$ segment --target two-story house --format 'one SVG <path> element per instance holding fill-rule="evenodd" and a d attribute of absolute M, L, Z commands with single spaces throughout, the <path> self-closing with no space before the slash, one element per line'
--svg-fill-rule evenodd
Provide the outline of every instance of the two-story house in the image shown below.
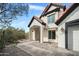
<path fill-rule="evenodd" d="M 66 6 L 65 6 L 61 4 L 55 4 L 52 3 L 48 4 L 46 8 L 44 10 L 40 16 L 41 17 L 38 17 L 34 16 L 30 22 L 28 26 L 30 29 L 30 39 L 33 40 L 37 40 L 42 43 L 43 42 L 54 42 L 58 43 L 58 47 L 60 47 L 72 50 L 79 51 L 79 3 L 76 3 L 72 4 L 67 10 Z"/>
<path fill-rule="evenodd" d="M 72 50 L 79 51 L 79 3 L 75 3 L 71 5 L 65 12 L 65 13 L 54 23 L 58 25 L 57 32 L 56 30 L 58 37 L 58 47 L 60 47 Z"/>
<path fill-rule="evenodd" d="M 49 4 L 48 4 L 40 16 L 40 17 L 33 16 L 33 17 L 30 22 L 28 26 L 30 30 L 30 39 L 33 40 L 37 40 L 41 42 L 41 43 L 44 42 L 56 42 L 57 44 L 58 40 L 57 34 L 56 31 L 58 26 L 54 23 L 59 19 L 57 18 L 60 18 L 64 12 L 66 8 L 67 7 L 62 4 L 55 4 L 51 3 Z"/>

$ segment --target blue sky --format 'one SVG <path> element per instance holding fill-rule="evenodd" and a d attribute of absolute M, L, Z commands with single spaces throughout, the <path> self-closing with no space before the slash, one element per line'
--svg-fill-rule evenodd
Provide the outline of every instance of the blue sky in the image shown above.
<path fill-rule="evenodd" d="M 16 28 L 20 28 L 21 30 L 21 28 L 25 30 L 26 32 L 29 31 L 28 25 L 31 20 L 32 17 L 35 16 L 40 16 L 40 15 L 43 11 L 45 7 L 46 7 L 48 3 L 29 3 L 29 11 L 27 16 L 25 15 L 18 17 L 17 20 L 15 20 L 13 21 L 11 26 L 15 27 Z M 66 4 L 64 5 L 70 6 L 72 4 Z"/>
<path fill-rule="evenodd" d="M 21 30 L 21 28 L 25 30 L 26 32 L 29 31 L 28 25 L 31 20 L 31 19 L 33 16 L 37 16 L 38 15 L 39 16 L 42 12 L 44 9 L 46 5 L 47 7 L 47 3 L 29 3 L 29 11 L 27 16 L 25 15 L 18 17 L 17 20 L 15 20 L 13 21 L 11 26 L 15 27 L 16 28 L 20 28 Z"/>

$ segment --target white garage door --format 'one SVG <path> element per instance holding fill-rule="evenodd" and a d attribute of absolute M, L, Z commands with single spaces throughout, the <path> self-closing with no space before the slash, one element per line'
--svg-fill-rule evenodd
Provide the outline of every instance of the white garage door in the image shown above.
<path fill-rule="evenodd" d="M 79 51 L 79 26 L 78 25 L 76 26 L 68 27 L 68 49 L 73 49 L 71 50 Z"/>

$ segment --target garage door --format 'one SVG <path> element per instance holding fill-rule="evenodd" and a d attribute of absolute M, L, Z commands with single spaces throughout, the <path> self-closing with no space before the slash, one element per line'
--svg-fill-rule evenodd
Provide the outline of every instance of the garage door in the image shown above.
<path fill-rule="evenodd" d="M 68 49 L 73 49 L 71 50 L 79 51 L 79 25 L 74 26 L 68 27 Z"/>

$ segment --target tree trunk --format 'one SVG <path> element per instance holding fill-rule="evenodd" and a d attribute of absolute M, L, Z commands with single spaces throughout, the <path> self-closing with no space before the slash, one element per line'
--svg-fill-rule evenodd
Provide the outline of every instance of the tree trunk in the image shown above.
<path fill-rule="evenodd" d="M 0 43 L 0 49 L 2 52 L 2 50 L 5 46 L 5 30 L 2 30 L 2 33 Z"/>

